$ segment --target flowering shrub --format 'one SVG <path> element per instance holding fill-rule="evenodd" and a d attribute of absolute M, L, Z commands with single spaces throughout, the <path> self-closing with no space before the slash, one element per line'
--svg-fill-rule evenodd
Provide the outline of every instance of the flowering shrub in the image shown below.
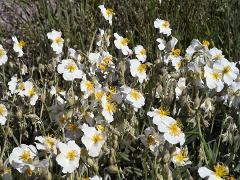
<path fill-rule="evenodd" d="M 1 75 L 2 93 L 2 100 L 0 106 L 0 121 L 3 138 L 3 145 L 1 149 L 1 174 L 4 179 L 34 177 L 44 177 L 50 179 L 68 178 L 73 179 L 193 179 L 201 178 L 216 179 L 234 179 L 239 176 L 239 125 L 240 81 L 239 68 L 237 64 L 226 59 L 221 50 L 213 46 L 209 41 L 193 39 L 186 50 L 180 49 L 169 21 L 157 18 L 152 24 L 156 29 L 159 37 L 155 41 L 159 49 L 156 61 L 148 61 L 148 50 L 142 45 L 131 46 L 131 41 L 121 32 L 113 32 L 115 12 L 111 8 L 99 5 L 99 12 L 109 25 L 107 30 L 100 29 L 97 37 L 88 52 L 83 52 L 70 47 L 62 34 L 60 30 L 53 30 L 45 35 L 50 41 L 53 54 L 46 65 L 41 64 L 38 69 L 27 67 L 24 62 L 26 58 L 28 43 L 13 36 L 13 51 L 4 49 L 4 45 L 0 45 L 0 65 L 3 71 Z M 224 148 L 230 146 L 231 150 Z"/>

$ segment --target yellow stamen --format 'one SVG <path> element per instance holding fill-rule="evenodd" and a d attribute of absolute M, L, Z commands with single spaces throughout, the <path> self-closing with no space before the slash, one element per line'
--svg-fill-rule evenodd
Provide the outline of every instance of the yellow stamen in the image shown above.
<path fill-rule="evenodd" d="M 26 162 L 29 162 L 31 160 L 30 151 L 28 150 L 24 150 L 20 157 L 20 159 L 21 159 Z"/>
<path fill-rule="evenodd" d="M 218 80 L 220 77 L 220 73 L 216 72 L 214 72 L 211 74 L 213 79 L 216 80 Z"/>
<path fill-rule="evenodd" d="M 139 74 L 140 72 L 140 74 L 145 72 L 146 71 L 146 67 L 148 67 L 144 64 L 140 64 L 142 65 L 138 66 L 137 70 Z"/>
<path fill-rule="evenodd" d="M 181 132 L 181 130 L 177 123 L 178 122 L 175 122 L 171 123 L 168 127 L 170 134 L 174 136 L 178 136 Z"/>
<path fill-rule="evenodd" d="M 86 80 L 85 85 L 88 91 L 93 91 L 94 87 L 94 84 L 92 82 L 88 81 L 87 82 Z"/>
<path fill-rule="evenodd" d="M 116 105 L 113 103 L 107 102 L 105 106 L 105 108 L 107 111 L 108 112 L 115 112 L 116 110 Z"/>
<path fill-rule="evenodd" d="M 19 47 L 24 47 L 26 44 L 27 43 L 23 40 L 20 40 L 18 44 Z"/>
<path fill-rule="evenodd" d="M 99 124 L 97 127 L 99 131 L 104 132 L 105 128 L 103 125 Z"/>
<path fill-rule="evenodd" d="M 6 112 L 7 111 L 4 105 L 0 105 L 0 116 L 3 116 Z"/>
<path fill-rule="evenodd" d="M 171 113 L 163 107 L 158 107 L 160 108 L 156 111 L 158 112 L 159 116 L 164 117 L 162 116 L 167 116 Z"/>
<path fill-rule="evenodd" d="M 143 49 L 141 49 L 140 53 L 142 56 L 146 55 L 146 51 L 143 47 Z"/>
<path fill-rule="evenodd" d="M 227 167 L 218 163 L 218 164 L 214 166 L 214 171 L 216 172 L 214 172 L 216 176 L 221 177 L 227 176 L 229 173 L 229 171 Z"/>
<path fill-rule="evenodd" d="M 4 56 L 5 54 L 6 56 L 6 51 L 2 48 L 0 48 L 0 57 Z"/>
<path fill-rule="evenodd" d="M 147 145 L 150 146 L 156 144 L 156 142 L 155 138 L 151 135 L 150 134 L 147 138 Z"/>
<path fill-rule="evenodd" d="M 112 16 L 113 14 L 113 9 L 109 8 L 107 8 L 106 11 L 107 16 Z"/>
<path fill-rule="evenodd" d="M 202 44 L 205 46 L 209 46 L 210 44 L 210 42 L 206 40 L 203 40 Z"/>
<path fill-rule="evenodd" d="M 95 99 L 98 101 L 100 101 L 104 94 L 104 92 L 102 91 L 97 91 L 99 92 L 95 92 Z"/>
<path fill-rule="evenodd" d="M 25 85 L 22 81 L 20 84 L 19 82 L 17 89 L 22 91 L 23 90 L 25 89 Z"/>
<path fill-rule="evenodd" d="M 28 93 L 30 97 L 34 96 L 36 93 L 34 88 L 30 88 L 32 89 L 29 89 Z"/>
<path fill-rule="evenodd" d="M 227 74 L 232 71 L 231 67 L 229 66 L 225 66 L 222 71 L 223 74 Z"/>
<path fill-rule="evenodd" d="M 68 151 L 67 155 L 67 159 L 71 160 L 70 161 L 74 160 L 77 156 L 77 152 L 75 150 L 72 150 Z"/>
<path fill-rule="evenodd" d="M 60 37 L 56 37 L 53 41 L 58 44 L 62 43 L 63 41 L 64 40 Z"/>
<path fill-rule="evenodd" d="M 130 95 L 135 101 L 139 100 L 141 98 L 141 94 L 139 92 L 135 90 L 131 90 Z"/>
<path fill-rule="evenodd" d="M 130 41 L 126 38 L 123 38 L 123 40 L 122 38 L 120 42 L 122 46 L 127 46 L 129 42 Z"/>
<path fill-rule="evenodd" d="M 169 28 L 170 24 L 168 21 L 164 21 L 162 25 L 164 28 Z"/>
<path fill-rule="evenodd" d="M 183 150 L 181 150 L 176 156 L 176 161 L 180 162 L 184 162 L 187 158 L 187 155 L 185 151 Z"/>
<path fill-rule="evenodd" d="M 175 57 L 179 57 L 181 53 L 181 50 L 179 49 L 174 49 L 173 47 L 172 52 Z"/>
<path fill-rule="evenodd" d="M 98 143 L 98 142 L 103 140 L 104 139 L 102 135 L 94 134 L 91 139 L 92 139 L 92 140 L 94 144 Z"/>
<path fill-rule="evenodd" d="M 77 70 L 77 67 L 75 63 L 69 63 L 66 68 L 69 72 L 73 72 Z"/>
<path fill-rule="evenodd" d="M 54 139 L 50 137 L 46 137 L 45 142 L 45 143 L 49 149 L 53 149 L 51 148 L 53 147 L 55 143 L 55 139 Z"/>
<path fill-rule="evenodd" d="M 59 122 L 62 124 L 64 124 L 68 121 L 68 117 L 64 114 L 62 114 L 59 118 Z"/>

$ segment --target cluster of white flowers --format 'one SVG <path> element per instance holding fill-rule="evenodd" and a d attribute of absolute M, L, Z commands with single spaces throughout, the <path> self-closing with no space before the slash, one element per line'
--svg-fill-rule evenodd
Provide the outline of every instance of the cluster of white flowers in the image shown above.
<path fill-rule="evenodd" d="M 9 157 L 9 163 L 21 173 L 31 174 L 35 170 L 49 166 L 47 159 L 40 160 L 39 156 L 40 152 L 44 152 L 51 158 L 55 158 L 56 162 L 62 167 L 62 173 L 72 173 L 79 167 L 85 156 L 96 158 L 104 154 L 104 149 L 108 136 L 108 129 L 116 119 L 116 113 L 122 111 L 132 112 L 133 116 L 144 108 L 147 100 L 144 96 L 143 87 L 148 79 L 148 70 L 147 55 L 147 51 L 141 44 L 131 49 L 128 38 L 123 37 L 114 32 L 112 36 L 100 28 L 100 34 L 96 43 L 97 47 L 95 51 L 86 53 L 84 61 L 79 52 L 69 47 L 67 58 L 62 58 L 64 54 L 64 40 L 60 31 L 53 30 L 46 35 L 52 42 L 51 46 L 56 55 L 58 60 L 54 70 L 59 79 L 63 78 L 64 83 L 71 85 L 70 89 L 59 88 L 63 84 L 59 84 L 54 81 L 46 91 L 54 98 L 50 114 L 52 120 L 58 124 L 63 134 L 63 139 L 50 136 L 39 136 L 35 137 L 35 146 L 22 144 L 14 149 Z M 181 50 L 176 48 L 178 40 L 172 36 L 172 30 L 168 21 L 159 19 L 155 19 L 154 25 L 164 37 L 157 40 L 161 58 L 164 63 L 171 64 L 170 68 L 177 72 L 179 76 L 176 85 L 174 95 L 178 101 L 184 93 L 184 90 L 188 88 L 188 77 L 182 74 L 187 73 L 193 73 L 196 84 L 200 88 L 218 92 L 224 91 L 223 100 L 227 103 L 238 106 L 240 101 L 239 90 L 240 90 L 239 71 L 235 63 L 228 61 L 224 56 L 220 50 L 215 47 L 209 49 L 209 41 L 200 42 L 195 39 L 187 49 L 185 55 L 181 55 Z M 153 127 L 146 127 L 144 134 L 139 136 L 143 144 L 149 148 L 153 153 L 159 152 L 159 146 L 162 141 L 169 143 L 175 148 L 171 161 L 177 166 L 183 166 L 191 164 L 188 155 L 187 148 L 183 146 L 186 140 L 181 121 L 176 114 L 169 112 L 160 101 L 161 106 L 157 109 L 154 108 L 146 114 L 151 118 L 157 130 Z M 22 98 L 27 98 L 33 107 L 41 94 L 34 82 L 32 78 L 24 81 L 22 77 L 18 78 L 15 74 L 8 83 L 10 94 Z M 199 174 L 202 178 L 209 177 L 209 179 L 218 179 L 228 175 L 228 170 L 225 166 L 217 164 L 212 171 L 205 167 L 199 168 Z M 108 49 L 111 37 L 115 37 L 114 42 L 115 47 L 121 51 L 121 61 L 111 55 Z M 101 4 L 99 7 L 105 19 L 112 25 L 112 20 L 114 13 L 111 8 L 106 8 Z M 24 41 L 18 41 L 15 36 L 11 39 L 14 41 L 14 51 L 18 53 L 18 57 L 22 57 L 24 53 L 22 49 L 25 45 Z M 7 119 L 8 113 L 7 109 L 4 104 L 0 104 L 0 124 L 4 125 Z M 0 44 L 0 65 L 4 65 L 7 61 L 7 53 Z M 125 74 L 129 73 L 129 77 L 137 81 L 133 84 L 121 83 L 121 77 L 125 78 Z M 97 180 L 102 178 L 96 175 L 89 179 Z M 119 63 L 124 63 L 119 69 Z M 237 97 L 233 103 L 232 97 Z M 73 104 L 73 108 L 68 106 Z M 44 101 L 44 97 L 40 100 Z M 180 147 L 176 146 L 178 143 Z"/>

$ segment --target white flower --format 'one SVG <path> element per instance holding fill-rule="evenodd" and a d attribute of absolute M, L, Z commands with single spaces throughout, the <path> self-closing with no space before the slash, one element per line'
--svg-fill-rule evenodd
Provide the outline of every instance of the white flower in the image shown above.
<path fill-rule="evenodd" d="M 38 95 L 35 88 L 32 83 L 33 82 L 27 81 L 23 84 L 25 85 L 25 89 L 23 93 L 25 96 L 30 97 L 30 103 L 31 105 L 35 105 L 37 100 L 38 100 Z"/>
<path fill-rule="evenodd" d="M 180 166 L 184 166 L 188 164 L 191 164 L 191 161 L 189 161 L 187 149 L 181 149 L 177 147 L 176 148 L 176 149 L 174 153 L 173 154 L 172 161 L 175 165 Z"/>
<path fill-rule="evenodd" d="M 80 88 L 81 90 L 84 94 L 83 98 L 85 99 L 89 97 L 90 95 L 94 93 L 94 83 L 86 79 L 86 76 L 84 75 L 80 84 Z"/>
<path fill-rule="evenodd" d="M 18 81 L 16 76 L 12 76 L 14 77 L 11 77 L 11 79 L 8 83 L 9 89 L 12 95 L 13 94 L 17 91 L 16 90 Z"/>
<path fill-rule="evenodd" d="M 38 150 L 42 150 L 55 154 L 57 154 L 57 146 L 58 140 L 56 140 L 56 139 L 49 136 L 42 137 L 44 136 L 39 136 L 34 139 L 39 142 L 35 142 L 36 146 Z"/>
<path fill-rule="evenodd" d="M 15 35 L 14 37 L 13 35 L 12 39 L 14 43 L 14 44 L 13 48 L 16 53 L 18 53 L 18 57 L 22 57 L 23 55 L 24 54 L 22 48 L 27 44 L 22 40 L 18 41 Z"/>
<path fill-rule="evenodd" d="M 95 176 L 88 178 L 91 180 L 102 180 L 102 178 L 96 175 Z"/>
<path fill-rule="evenodd" d="M 86 124 L 84 123 L 82 127 L 82 130 L 84 133 L 83 137 L 81 138 L 82 142 L 86 147 L 87 151 L 88 149 L 88 154 L 92 157 L 97 157 L 99 154 L 103 145 L 105 142 L 105 138 L 101 131 L 96 130 L 96 128 L 94 127 L 90 127 Z"/>
<path fill-rule="evenodd" d="M 133 77 L 137 77 L 139 82 L 142 83 L 143 83 L 144 79 L 145 81 L 147 77 L 146 74 L 146 67 L 147 67 L 146 65 L 141 63 L 140 61 L 136 59 L 132 59 L 131 61 L 130 59 L 130 70 L 131 74 Z"/>
<path fill-rule="evenodd" d="M 106 95 L 104 95 L 101 100 L 102 101 L 102 105 L 103 111 L 102 109 L 102 114 L 108 123 L 111 123 L 113 120 L 113 115 L 116 110 L 116 105 L 113 103 L 108 101 Z"/>
<path fill-rule="evenodd" d="M 49 38 L 52 42 L 51 46 L 56 53 L 57 54 L 63 53 L 62 52 L 64 40 L 61 36 L 62 34 L 61 32 L 54 30 L 52 30 L 52 32 L 47 33 L 48 40 Z"/>
<path fill-rule="evenodd" d="M 21 173 L 25 171 L 26 170 L 31 171 L 35 169 L 35 167 L 33 163 L 37 153 L 37 149 L 32 145 L 21 144 L 19 147 L 14 148 L 12 152 L 9 157 L 9 161 L 11 165 Z"/>
<path fill-rule="evenodd" d="M 74 142 L 76 141 L 69 141 L 66 143 L 59 142 L 58 145 L 58 147 L 60 151 L 60 154 L 57 155 L 56 160 L 59 165 L 63 167 L 62 173 L 72 173 L 75 169 L 79 167 L 80 152 L 81 150 L 79 146 Z"/>
<path fill-rule="evenodd" d="M 111 26 L 112 24 L 112 18 L 114 14 L 113 11 L 113 9 L 109 8 L 105 8 L 104 5 L 99 5 L 101 6 L 97 6 L 100 8 L 101 12 L 106 20 L 108 21 Z"/>
<path fill-rule="evenodd" d="M 8 114 L 8 112 L 5 106 L 6 105 L 0 104 L 0 123 L 1 125 L 5 125 L 7 119 L 6 118 Z"/>
<path fill-rule="evenodd" d="M 173 119 L 172 117 L 168 116 L 170 114 L 169 111 L 162 107 L 160 107 L 157 109 L 152 108 L 153 111 L 148 112 L 147 115 L 151 117 L 153 117 L 153 122 L 155 125 L 159 125 L 159 122 L 164 121 L 169 119 Z"/>
<path fill-rule="evenodd" d="M 125 95 L 126 93 L 126 101 L 131 104 L 134 108 L 135 112 L 136 111 L 143 106 L 144 106 L 145 102 L 145 99 L 142 94 L 138 91 L 134 89 L 132 89 L 128 87 L 124 87 L 123 92 Z"/>
<path fill-rule="evenodd" d="M 160 139 L 161 141 L 159 134 L 155 132 L 154 128 L 150 127 L 149 127 L 144 130 L 144 135 L 140 135 L 140 138 L 143 144 L 147 147 L 154 153 L 156 153 L 158 151 L 158 147 L 160 143 Z"/>
<path fill-rule="evenodd" d="M 166 41 L 164 39 L 158 38 L 155 40 L 159 43 L 158 47 L 160 51 L 161 49 L 161 51 L 165 49 L 166 47 Z"/>
<path fill-rule="evenodd" d="M 181 60 L 183 60 L 181 56 L 175 57 L 174 56 L 171 58 L 172 64 L 175 68 L 177 70 L 179 70 L 181 68 L 183 61 Z"/>
<path fill-rule="evenodd" d="M 137 57 L 139 61 L 144 62 L 145 62 L 147 57 L 146 53 L 146 49 L 142 46 L 141 45 L 137 45 L 134 49 L 136 56 Z"/>
<path fill-rule="evenodd" d="M 232 62 L 230 62 L 226 59 L 223 59 L 216 61 L 213 66 L 213 70 L 214 69 L 218 71 L 222 74 L 223 78 L 223 80 L 226 84 L 230 85 L 232 84 L 234 80 L 236 80 L 237 77 L 239 73 L 239 69 L 236 67 L 236 63 Z"/>
<path fill-rule="evenodd" d="M 7 53 L 4 49 L 2 45 L 0 43 L 0 66 L 6 63 L 8 59 L 7 54 L 6 56 Z"/>
<path fill-rule="evenodd" d="M 58 73 L 63 74 L 63 76 L 64 80 L 69 81 L 73 81 L 75 79 L 81 79 L 83 74 L 83 73 L 77 65 L 72 59 L 64 59 L 57 67 L 57 69 Z"/>
<path fill-rule="evenodd" d="M 100 33 L 98 36 L 98 40 L 96 44 L 98 45 L 96 46 L 102 46 L 106 45 L 108 48 L 110 44 L 109 38 L 110 40 L 111 35 L 108 35 L 103 29 L 99 29 Z"/>
<path fill-rule="evenodd" d="M 186 78 L 180 78 L 178 81 L 177 85 L 175 89 L 176 97 L 178 100 L 179 96 L 181 96 L 182 92 L 186 87 Z"/>
<path fill-rule="evenodd" d="M 56 89 L 54 86 L 52 86 L 50 92 L 51 95 L 55 95 L 55 96 L 57 100 L 60 104 L 64 104 L 65 103 L 66 95 L 66 91 L 64 91 L 57 87 Z"/>
<path fill-rule="evenodd" d="M 116 33 L 114 33 L 114 37 L 115 37 L 114 43 L 117 49 L 119 49 L 123 51 L 121 52 L 125 55 L 130 55 L 132 54 L 132 50 L 131 49 L 130 50 L 128 46 L 129 40 L 126 38 L 122 38 L 124 37 L 120 36 Z"/>
<path fill-rule="evenodd" d="M 205 167 L 200 167 L 198 170 L 198 174 L 199 172 L 200 177 L 204 178 L 208 177 L 208 180 L 221 180 L 225 179 L 226 175 L 227 177 L 229 173 L 229 171 L 228 167 L 225 166 L 219 163 L 215 165 L 214 166 L 214 171 L 211 170 Z"/>
<path fill-rule="evenodd" d="M 164 137 L 169 143 L 174 144 L 180 143 L 180 145 L 183 145 L 185 141 L 185 135 L 182 131 L 177 121 L 172 118 L 166 118 L 163 120 L 159 121 L 157 125 L 158 125 L 158 130 L 163 133 L 164 133 Z"/>
<path fill-rule="evenodd" d="M 208 66 L 207 64 L 204 68 L 204 76 L 206 79 L 206 83 L 209 89 L 216 89 L 217 92 L 220 92 L 224 87 L 224 83 L 222 81 L 222 76 L 220 72 L 219 74 L 219 72 L 208 67 Z"/>
<path fill-rule="evenodd" d="M 218 49 L 215 47 L 211 49 L 210 48 L 209 52 L 213 60 L 219 60 L 224 59 L 224 55 L 222 55 L 222 51 Z"/>
<path fill-rule="evenodd" d="M 154 27 L 159 29 L 160 33 L 162 33 L 168 36 L 171 35 L 171 31 L 172 29 L 170 27 L 170 23 L 168 21 L 159 19 L 156 19 L 154 22 Z"/>
<path fill-rule="evenodd" d="M 88 57 L 90 61 L 90 62 L 93 66 L 93 64 L 98 64 L 100 61 L 101 56 L 100 53 L 89 53 Z"/>

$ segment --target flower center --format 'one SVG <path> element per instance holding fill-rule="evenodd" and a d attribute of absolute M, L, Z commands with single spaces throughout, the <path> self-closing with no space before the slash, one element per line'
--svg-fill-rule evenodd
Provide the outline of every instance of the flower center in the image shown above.
<path fill-rule="evenodd" d="M 6 51 L 2 48 L 0 48 L 0 57 L 4 56 L 5 54 L 6 56 Z"/>
<path fill-rule="evenodd" d="M 77 67 L 75 63 L 69 63 L 66 68 L 69 72 L 73 72 L 77 70 Z"/>
<path fill-rule="evenodd" d="M 181 53 L 181 50 L 179 49 L 174 49 L 173 47 L 172 52 L 175 57 L 179 57 Z"/>
<path fill-rule="evenodd" d="M 50 149 L 54 146 L 55 142 L 55 140 L 53 138 L 49 137 L 48 136 L 45 140 L 45 142 L 48 148 Z"/>
<path fill-rule="evenodd" d="M 87 82 L 86 80 L 85 85 L 88 91 L 93 91 L 94 87 L 94 84 L 92 82 L 88 81 Z"/>
<path fill-rule="evenodd" d="M 25 88 L 25 86 L 23 82 L 21 82 L 20 84 L 19 82 L 17 89 L 20 90 L 24 90 Z"/>
<path fill-rule="evenodd" d="M 106 11 L 107 16 L 109 17 L 109 16 L 113 15 L 113 9 L 109 8 L 107 8 Z"/>
<path fill-rule="evenodd" d="M 216 172 L 214 172 L 216 176 L 222 177 L 227 176 L 229 172 L 227 167 L 223 165 L 219 164 L 218 164 L 214 166 L 214 171 Z"/>
<path fill-rule="evenodd" d="M 171 113 L 169 111 L 162 107 L 160 107 L 157 111 L 160 116 L 163 117 L 163 116 L 167 116 Z"/>
<path fill-rule="evenodd" d="M 26 162 L 28 162 L 32 159 L 31 158 L 29 150 L 24 150 L 20 157 L 20 159 Z"/>
<path fill-rule="evenodd" d="M 212 73 L 212 77 L 214 80 L 218 80 L 220 78 L 220 74 L 218 72 L 214 72 Z"/>
<path fill-rule="evenodd" d="M 0 105 L 0 116 L 3 116 L 6 111 L 6 108 L 2 105 Z"/>
<path fill-rule="evenodd" d="M 104 94 L 104 92 L 103 91 L 99 91 L 95 93 L 95 99 L 98 101 L 100 101 Z"/>
<path fill-rule="evenodd" d="M 156 144 L 156 142 L 155 138 L 151 135 L 150 134 L 147 138 L 147 145 L 150 146 Z"/>
<path fill-rule="evenodd" d="M 56 37 L 54 40 L 55 43 L 59 44 L 63 42 L 63 39 L 60 37 Z"/>
<path fill-rule="evenodd" d="M 120 42 L 121 45 L 123 46 L 127 46 L 129 42 L 130 41 L 126 38 L 122 38 Z"/>
<path fill-rule="evenodd" d="M 181 150 L 176 156 L 176 161 L 181 162 L 185 161 L 187 156 L 186 155 L 185 151 L 183 151 Z"/>
<path fill-rule="evenodd" d="M 142 56 L 146 55 L 146 51 L 143 47 L 143 49 L 141 49 L 140 53 Z"/>
<path fill-rule="evenodd" d="M 217 60 L 222 58 L 223 57 L 222 54 L 217 54 L 213 56 L 214 57 L 212 58 Z"/>
<path fill-rule="evenodd" d="M 137 70 L 139 74 L 140 72 L 140 74 L 145 72 L 146 70 L 146 65 L 145 64 L 140 64 L 142 65 L 138 66 Z"/>
<path fill-rule="evenodd" d="M 170 24 L 168 21 L 164 21 L 162 25 L 164 28 L 169 28 Z"/>
<path fill-rule="evenodd" d="M 77 152 L 75 150 L 72 150 L 68 151 L 67 155 L 67 159 L 71 160 L 70 161 L 74 160 L 77 156 Z"/>
<path fill-rule="evenodd" d="M 141 94 L 135 90 L 131 90 L 130 95 L 135 101 L 139 100 L 141 98 Z"/>
<path fill-rule="evenodd" d="M 28 90 L 28 93 L 30 97 L 34 96 L 36 93 L 34 88 L 32 88 Z"/>
<path fill-rule="evenodd" d="M 116 111 L 116 107 L 114 103 L 107 102 L 105 106 L 106 111 L 109 112 L 115 112 Z"/>
<path fill-rule="evenodd" d="M 97 126 L 97 129 L 102 132 L 105 130 L 104 126 L 100 124 Z"/>
<path fill-rule="evenodd" d="M 225 66 L 223 69 L 222 73 L 225 74 L 229 74 L 227 73 L 231 72 L 231 67 L 229 66 Z"/>
<path fill-rule="evenodd" d="M 209 41 L 205 40 L 203 40 L 202 44 L 205 46 L 209 46 L 210 45 Z"/>
<path fill-rule="evenodd" d="M 175 122 L 171 123 L 168 127 L 170 134 L 174 136 L 178 136 L 181 132 L 181 130 L 177 123 L 178 122 Z"/>
<path fill-rule="evenodd" d="M 23 47 L 27 44 L 26 43 L 24 40 L 20 40 L 18 44 L 18 46 L 22 48 Z"/>
<path fill-rule="evenodd" d="M 103 136 L 102 136 L 98 134 L 94 134 L 91 139 L 92 139 L 93 143 L 95 144 L 103 140 L 104 139 Z"/>

